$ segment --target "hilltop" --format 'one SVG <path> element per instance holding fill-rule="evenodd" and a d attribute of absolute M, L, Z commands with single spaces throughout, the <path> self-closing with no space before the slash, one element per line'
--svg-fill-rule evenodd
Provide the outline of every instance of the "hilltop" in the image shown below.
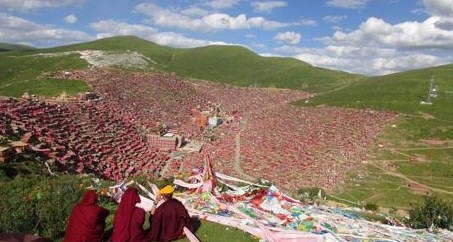
<path fill-rule="evenodd" d="M 41 49 L 25 53 L 1 54 L 0 58 L 4 60 L 0 65 L 0 69 L 8 71 L 0 75 L 2 83 L 9 83 L 14 86 L 12 82 L 36 79 L 41 73 L 87 67 L 89 63 L 79 59 L 80 51 L 102 51 L 105 56 L 132 53 L 143 56 L 143 60 L 147 63 L 145 71 L 156 71 L 171 72 L 184 77 L 200 79 L 242 86 L 273 87 L 303 90 L 313 92 L 326 91 L 338 88 L 356 80 L 362 76 L 344 72 L 315 67 L 296 59 L 277 57 L 263 57 L 243 47 L 237 46 L 212 46 L 196 48 L 180 49 L 163 46 L 132 36 L 117 36 L 84 43 L 45 49 Z M 25 91 L 25 87 L 12 95 L 18 96 L 20 91 Z M 29 66 L 34 66 L 34 70 L 29 70 Z M 37 55 L 44 52 L 49 55 Z"/>
<path fill-rule="evenodd" d="M 0 42 L 0 52 L 11 51 L 19 51 L 28 50 L 32 50 L 36 49 L 36 48 L 29 46 L 25 45 L 13 44 Z"/>

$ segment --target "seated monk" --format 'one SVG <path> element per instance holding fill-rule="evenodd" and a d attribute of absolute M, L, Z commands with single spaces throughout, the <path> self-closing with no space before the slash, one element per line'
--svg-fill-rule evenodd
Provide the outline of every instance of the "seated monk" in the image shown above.
<path fill-rule="evenodd" d="M 69 220 L 65 234 L 64 241 L 67 242 L 98 242 L 102 241 L 104 232 L 105 224 L 105 218 L 109 215 L 109 211 L 97 205 L 96 205 L 98 198 L 97 194 L 92 190 L 87 190 L 84 194 L 80 203 L 74 206 L 69 217 Z"/>
<path fill-rule="evenodd" d="M 135 206 L 138 203 L 140 203 L 140 198 L 138 192 L 136 188 L 128 188 L 122 196 L 121 200 L 115 213 L 113 223 L 113 227 L 112 242 L 143 242 L 148 241 L 147 235 L 143 227 L 145 219 L 145 211 L 142 209 Z"/>
<path fill-rule="evenodd" d="M 168 185 L 161 189 L 159 191 L 156 195 L 156 199 L 151 210 L 150 223 L 149 239 L 153 241 L 170 241 L 184 237 L 183 228 L 185 227 L 193 232 L 192 220 L 183 204 L 176 199 L 172 198 L 173 192 L 174 191 L 172 186 Z"/>

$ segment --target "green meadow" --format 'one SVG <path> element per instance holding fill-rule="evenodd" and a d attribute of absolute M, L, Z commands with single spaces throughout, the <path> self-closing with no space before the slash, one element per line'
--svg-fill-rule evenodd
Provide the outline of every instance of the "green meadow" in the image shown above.
<path fill-rule="evenodd" d="M 308 103 L 300 101 L 296 105 L 302 106 L 309 106 L 322 104 L 350 108 L 384 110 L 398 113 L 399 117 L 395 122 L 387 127 L 377 138 L 370 154 L 369 164 L 350 175 L 348 183 L 336 191 L 334 195 L 358 204 L 369 203 L 374 203 L 384 207 L 390 207 L 407 208 L 411 202 L 421 201 L 421 196 L 430 192 L 453 201 L 453 65 L 446 65 L 437 67 L 398 73 L 390 75 L 363 78 L 359 81 L 351 83 L 348 87 L 314 97 Z M 421 100 L 426 102 L 430 83 L 431 76 L 435 78 L 435 83 L 438 87 L 437 98 L 433 98 L 431 105 L 421 104 Z M 411 186 L 414 181 L 423 188 L 418 189 Z M 384 144 L 383 148 L 378 148 L 378 144 Z"/>
<path fill-rule="evenodd" d="M 237 46 L 211 46 L 198 48 L 180 49 L 163 46 L 132 36 L 121 36 L 108 38 L 85 43 L 45 49 L 21 51 L 8 51 L 0 53 L 0 95 L 11 96 L 19 96 L 26 92 L 46 96 L 58 95 L 65 91 L 70 96 L 81 90 L 85 91 L 89 88 L 79 83 L 69 83 L 59 84 L 55 81 L 35 83 L 41 74 L 60 70 L 83 69 L 89 64 L 76 53 L 57 57 L 39 56 L 38 53 L 60 53 L 72 51 L 93 50 L 100 50 L 118 53 L 129 51 L 134 51 L 152 60 L 152 65 L 148 71 L 156 71 L 172 72 L 185 77 L 224 83 L 241 86 L 272 87 L 305 90 L 312 92 L 327 91 L 343 86 L 360 78 L 360 76 L 344 72 L 318 68 L 301 61 L 291 58 L 269 57 L 262 57 L 243 47 Z M 54 90 L 46 91 L 46 87 Z"/>
<path fill-rule="evenodd" d="M 77 69 L 86 68 L 87 64 L 84 60 L 80 59 L 78 54 L 72 54 L 67 56 L 55 57 L 44 57 L 33 55 L 35 52 L 6 52 L 0 53 L 0 95 L 7 96 L 19 97 L 25 92 L 32 94 L 49 97 L 53 96 L 57 96 L 65 92 L 69 95 L 74 95 L 80 92 L 84 92 L 90 90 L 84 81 L 43 79 L 38 77 L 45 73 L 51 73 L 60 70 Z"/>

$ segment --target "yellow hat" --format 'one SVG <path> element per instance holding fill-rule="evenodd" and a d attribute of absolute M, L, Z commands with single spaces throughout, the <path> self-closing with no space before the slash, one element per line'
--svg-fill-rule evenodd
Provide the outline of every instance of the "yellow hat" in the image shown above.
<path fill-rule="evenodd" d="M 164 187 L 159 190 L 159 193 L 163 195 L 165 195 L 172 194 L 174 190 L 174 188 L 170 185 L 168 185 Z"/>

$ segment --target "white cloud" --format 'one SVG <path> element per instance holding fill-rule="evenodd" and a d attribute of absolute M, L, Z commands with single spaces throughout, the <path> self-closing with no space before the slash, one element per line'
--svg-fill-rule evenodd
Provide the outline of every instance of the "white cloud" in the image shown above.
<path fill-rule="evenodd" d="M 328 6 L 335 7 L 343 8 L 354 9 L 361 8 L 365 6 L 368 1 L 369 0 L 330 0 L 326 3 Z"/>
<path fill-rule="evenodd" d="M 298 22 L 294 22 L 293 25 L 298 26 L 316 26 L 317 24 L 318 23 L 314 20 L 310 19 L 303 19 Z"/>
<path fill-rule="evenodd" d="M 347 17 L 346 15 L 342 15 L 340 16 L 325 16 L 323 17 L 323 21 L 330 23 L 337 23 L 348 18 Z"/>
<path fill-rule="evenodd" d="M 371 17 L 364 22 L 356 29 L 349 32 L 337 31 L 331 36 L 319 39 L 326 46 L 322 48 L 299 48 L 287 45 L 274 49 L 279 54 L 291 55 L 316 66 L 335 69 L 346 70 L 351 72 L 367 74 L 385 74 L 430 66 L 434 66 L 453 62 L 453 57 L 450 53 L 453 49 L 453 22 L 443 17 L 433 16 L 422 22 L 405 22 L 394 24 L 388 23 L 381 19 Z"/>
<path fill-rule="evenodd" d="M 288 44 L 294 45 L 299 43 L 301 38 L 301 35 L 297 33 L 288 31 L 287 32 L 279 33 L 278 34 L 274 36 L 274 40 Z"/>
<path fill-rule="evenodd" d="M 309 25 L 315 22 L 312 20 L 304 20 L 299 22 L 289 23 L 283 23 L 266 19 L 262 17 L 253 17 L 249 18 L 244 14 L 240 14 L 236 16 L 231 16 L 224 13 L 215 13 L 203 16 L 199 18 L 195 18 L 180 11 L 176 11 L 162 8 L 152 3 L 141 3 L 134 8 L 136 12 L 147 15 L 153 23 L 159 26 L 173 27 L 198 31 L 234 30 L 241 29 L 258 28 L 267 30 L 296 25 Z"/>
<path fill-rule="evenodd" d="M 181 10 L 180 13 L 183 15 L 195 17 L 200 17 L 208 15 L 208 11 L 205 10 L 199 7 L 195 6 L 190 6 L 189 8 Z"/>
<path fill-rule="evenodd" d="M 228 8 L 232 7 L 240 2 L 242 0 L 213 0 L 209 1 L 205 4 L 215 9 L 219 9 Z"/>
<path fill-rule="evenodd" d="M 34 10 L 42 8 L 59 7 L 73 5 L 79 5 L 85 2 L 85 0 L 0 0 L 0 9 L 7 9 L 11 11 L 14 10 L 23 11 L 27 11 Z"/>
<path fill-rule="evenodd" d="M 64 19 L 65 22 L 68 23 L 72 24 L 77 22 L 78 20 L 78 18 L 73 14 L 66 16 Z"/>
<path fill-rule="evenodd" d="M 446 17 L 453 18 L 453 4 L 452 0 L 423 0 L 423 2 L 426 7 L 428 12 L 433 15 L 436 16 L 441 16 Z"/>
<path fill-rule="evenodd" d="M 420 15 L 426 13 L 425 9 L 419 8 L 415 9 L 414 9 L 410 11 L 413 15 L 414 14 Z"/>
<path fill-rule="evenodd" d="M 45 47 L 86 41 L 94 39 L 91 36 L 84 32 L 61 28 L 50 25 L 43 25 L 21 18 L 0 12 L 0 41 L 4 42 L 29 44 L 30 43 L 37 47 Z"/>
<path fill-rule="evenodd" d="M 96 22 L 90 24 L 90 28 L 96 31 L 102 33 L 97 37 L 104 37 L 116 35 L 135 35 L 144 37 L 153 35 L 157 33 L 157 29 L 150 27 L 142 25 L 129 24 L 124 22 L 119 22 L 112 19 L 103 20 Z"/>
<path fill-rule="evenodd" d="M 192 47 L 197 47 L 211 45 L 232 45 L 221 41 L 214 41 L 195 39 L 186 37 L 183 35 L 179 33 L 169 32 L 163 32 L 156 35 L 152 38 L 150 40 L 162 45 L 166 45 L 176 47 L 185 47 L 183 48 Z"/>
<path fill-rule="evenodd" d="M 415 48 L 419 49 L 430 48 L 453 49 L 453 31 L 445 30 L 437 26 L 442 20 L 438 17 L 431 17 L 423 22 L 405 22 L 393 25 L 387 23 L 383 20 L 372 17 L 360 25 L 358 29 L 349 33 L 338 31 L 331 37 L 325 39 L 325 43 L 335 44 L 362 46 L 379 46 L 405 48 Z"/>
<path fill-rule="evenodd" d="M 366 74 L 371 75 L 377 75 L 388 74 L 401 71 L 439 65 L 446 64 L 453 59 L 443 59 L 435 55 L 419 53 L 414 53 L 410 51 L 383 48 L 340 46 L 328 46 L 324 48 L 300 48 L 293 46 L 283 46 L 276 49 L 277 53 L 284 55 L 292 54 L 296 58 L 316 66 L 332 69 L 345 70 L 349 72 Z"/>
<path fill-rule="evenodd" d="M 287 3 L 284 1 L 269 1 L 265 2 L 252 2 L 251 5 L 253 8 L 255 12 L 271 12 L 273 9 L 287 6 Z"/>
<path fill-rule="evenodd" d="M 227 45 L 227 43 L 219 41 L 212 41 L 189 38 L 179 33 L 169 32 L 160 32 L 156 29 L 148 26 L 141 25 L 131 24 L 124 22 L 120 22 L 110 19 L 108 20 L 103 20 L 90 24 L 90 28 L 98 32 L 97 37 L 102 38 L 119 35 L 133 35 L 138 36 L 144 39 L 158 43 L 158 44 L 176 47 L 196 47 L 216 44 L 221 45 Z"/>

